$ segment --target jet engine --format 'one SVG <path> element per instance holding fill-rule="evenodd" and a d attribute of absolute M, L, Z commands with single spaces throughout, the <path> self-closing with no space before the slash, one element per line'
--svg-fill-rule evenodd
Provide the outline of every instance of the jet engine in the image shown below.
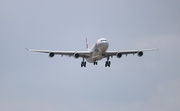
<path fill-rule="evenodd" d="M 74 56 L 74 58 L 77 58 L 75 59 L 79 58 L 80 55 L 77 53 L 75 53 Z"/>
<path fill-rule="evenodd" d="M 118 52 L 116 55 L 117 58 L 121 58 L 122 56 L 122 54 Z"/>
<path fill-rule="evenodd" d="M 140 57 L 143 56 L 143 52 L 141 51 L 139 51 L 137 55 Z"/>
<path fill-rule="evenodd" d="M 49 55 L 50 58 L 54 57 L 55 54 L 52 52 L 50 52 Z"/>

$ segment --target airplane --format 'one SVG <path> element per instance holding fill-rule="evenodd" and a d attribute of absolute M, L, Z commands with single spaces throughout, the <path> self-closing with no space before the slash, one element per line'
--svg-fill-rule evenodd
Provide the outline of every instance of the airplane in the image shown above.
<path fill-rule="evenodd" d="M 86 67 L 86 61 L 95 65 L 97 65 L 99 60 L 102 60 L 103 58 L 107 58 L 107 61 L 105 63 L 105 67 L 110 67 L 111 64 L 110 57 L 116 56 L 117 58 L 121 58 L 123 54 L 124 55 L 133 54 L 133 55 L 137 54 L 140 58 L 141 56 L 142 58 L 144 50 L 145 51 L 153 51 L 158 50 L 157 48 L 153 49 L 136 50 L 132 50 L 118 51 L 107 51 L 109 44 L 106 38 L 102 38 L 98 39 L 94 45 L 89 49 L 88 46 L 88 42 L 86 37 L 86 45 L 87 51 L 59 51 L 43 50 L 35 50 L 26 48 L 28 51 L 33 52 L 48 53 L 50 58 L 54 57 L 55 55 L 59 55 L 63 56 L 63 55 L 71 57 L 72 56 L 77 59 L 77 58 L 81 58 L 83 59 L 81 63 L 81 67 Z"/>

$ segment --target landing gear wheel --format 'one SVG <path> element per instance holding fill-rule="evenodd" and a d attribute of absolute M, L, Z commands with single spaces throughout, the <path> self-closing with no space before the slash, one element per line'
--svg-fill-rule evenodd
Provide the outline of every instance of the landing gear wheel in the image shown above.
<path fill-rule="evenodd" d="M 86 67 L 86 62 L 84 61 L 84 57 L 83 60 L 81 63 L 81 67 Z"/>
<path fill-rule="evenodd" d="M 111 62 L 109 60 L 108 65 L 109 68 L 111 63 Z"/>
<path fill-rule="evenodd" d="M 110 67 L 111 62 L 110 61 L 106 61 L 105 66 L 106 68 L 107 66 Z"/>
<path fill-rule="evenodd" d="M 109 57 L 107 57 L 107 61 L 105 63 L 105 67 L 108 67 L 106 66 L 110 67 L 111 62 L 109 61 Z"/>
<path fill-rule="evenodd" d="M 86 67 L 86 62 L 84 62 L 84 67 Z"/>
<path fill-rule="evenodd" d="M 81 67 L 85 66 L 84 65 L 84 62 L 81 62 Z"/>
<path fill-rule="evenodd" d="M 96 65 L 98 64 L 96 60 L 93 64 Z"/>

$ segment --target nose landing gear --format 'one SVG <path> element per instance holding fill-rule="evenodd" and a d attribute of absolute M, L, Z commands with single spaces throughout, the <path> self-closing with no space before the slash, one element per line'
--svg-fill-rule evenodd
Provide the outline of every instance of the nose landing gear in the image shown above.
<path fill-rule="evenodd" d="M 98 64 L 96 60 L 93 64 L 96 65 Z"/>

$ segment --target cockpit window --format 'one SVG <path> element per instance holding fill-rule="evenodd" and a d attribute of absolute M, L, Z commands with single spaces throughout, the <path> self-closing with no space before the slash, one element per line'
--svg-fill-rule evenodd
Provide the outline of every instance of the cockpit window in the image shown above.
<path fill-rule="evenodd" d="M 107 40 L 101 40 L 101 42 L 102 42 Z"/>

